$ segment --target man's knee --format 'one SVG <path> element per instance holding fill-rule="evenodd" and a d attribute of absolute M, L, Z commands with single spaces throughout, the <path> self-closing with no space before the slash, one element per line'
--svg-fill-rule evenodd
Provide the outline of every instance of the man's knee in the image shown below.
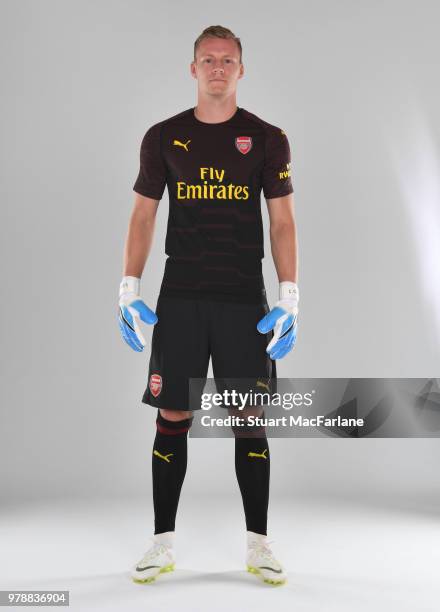
<path fill-rule="evenodd" d="M 246 408 L 241 411 L 233 410 L 229 410 L 229 415 L 238 417 L 240 419 L 239 424 L 233 424 L 231 428 L 236 439 L 247 438 L 255 438 L 266 439 L 266 429 L 261 423 L 264 418 L 264 411 L 263 407 L 260 406 L 256 407 Z M 249 419 L 249 417 L 253 417 L 253 419 Z"/>
<path fill-rule="evenodd" d="M 174 422 L 183 420 L 188 419 L 192 417 L 192 411 L 183 411 L 167 409 L 159 409 L 160 415 L 168 421 L 172 421 Z"/>

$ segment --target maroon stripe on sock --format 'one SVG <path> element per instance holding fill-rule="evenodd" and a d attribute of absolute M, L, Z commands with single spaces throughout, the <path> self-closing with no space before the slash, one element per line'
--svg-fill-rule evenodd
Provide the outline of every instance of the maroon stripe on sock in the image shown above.
<path fill-rule="evenodd" d="M 157 430 L 161 433 L 168 435 L 174 435 L 183 433 L 188 432 L 189 428 L 190 427 L 177 428 L 173 428 L 173 429 L 162 426 L 160 423 L 156 422 L 157 428 Z"/>

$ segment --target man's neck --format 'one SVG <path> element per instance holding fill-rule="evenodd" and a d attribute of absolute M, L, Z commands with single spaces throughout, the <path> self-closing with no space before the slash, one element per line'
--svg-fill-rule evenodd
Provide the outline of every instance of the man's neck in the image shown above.
<path fill-rule="evenodd" d="M 214 100 L 199 97 L 194 112 L 197 119 L 206 123 L 218 123 L 226 121 L 234 115 L 237 109 L 236 97 L 234 96 L 221 100 Z"/>

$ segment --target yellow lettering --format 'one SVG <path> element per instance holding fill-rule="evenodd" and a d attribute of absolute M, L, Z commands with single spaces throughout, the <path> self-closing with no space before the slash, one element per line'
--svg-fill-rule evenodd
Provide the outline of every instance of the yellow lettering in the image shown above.
<path fill-rule="evenodd" d="M 214 169 L 215 173 L 215 176 L 219 182 L 222 182 L 224 177 L 225 171 L 226 170 L 222 170 L 218 171 L 217 169 Z"/>
<path fill-rule="evenodd" d="M 226 186 L 222 185 L 221 185 L 217 187 L 217 196 L 216 194 L 217 199 L 226 199 Z"/>
<path fill-rule="evenodd" d="M 188 184 L 183 181 L 176 181 L 177 200 L 193 199 L 218 200 L 240 200 L 249 198 L 249 188 L 245 185 L 235 185 L 231 183 L 227 185 L 221 185 L 208 183 L 208 180 L 204 180 L 202 184 Z M 201 175 L 210 176 L 211 172 L 216 174 L 217 180 L 221 181 L 224 177 L 224 169 L 220 172 L 212 168 L 200 168 Z M 287 174 L 285 171 L 279 174 L 280 178 Z"/>
<path fill-rule="evenodd" d="M 187 190 L 186 197 L 189 199 L 201 199 L 202 197 L 202 186 L 200 185 L 187 185 Z"/>
<path fill-rule="evenodd" d="M 184 182 L 180 181 L 178 181 L 177 184 L 177 199 L 186 199 L 184 198 L 186 197 L 181 195 L 181 190 L 184 188 L 185 184 Z"/>

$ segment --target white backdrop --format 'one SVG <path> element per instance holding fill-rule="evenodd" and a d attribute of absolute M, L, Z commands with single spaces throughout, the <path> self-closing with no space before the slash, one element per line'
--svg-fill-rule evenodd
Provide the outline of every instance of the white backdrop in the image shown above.
<path fill-rule="evenodd" d="M 2 357 L 0 470 L 2 503 L 56 496 L 148 495 L 151 487 L 150 466 L 155 410 L 140 403 L 147 376 L 149 351 L 141 355 L 130 351 L 120 338 L 117 322 L 117 294 L 122 268 L 122 250 L 131 208 L 141 140 L 148 126 L 196 104 L 196 84 L 189 73 L 193 42 L 203 28 L 216 22 L 231 28 L 242 40 L 246 76 L 239 83 L 238 105 L 283 128 L 291 142 L 300 253 L 300 324 L 297 348 L 278 365 L 279 377 L 436 377 L 440 355 L 440 206 L 438 44 L 439 6 L 434 2 L 248 2 L 223 2 L 218 8 L 195 0 L 191 4 L 111 1 L 77 2 L 3 0 L 0 7 L 2 89 L 1 142 Z M 272 496 L 327 495 L 372 502 L 405 505 L 433 508 L 439 496 L 436 481 L 439 452 L 437 440 L 272 440 Z M 212 441 L 192 439 L 185 495 L 198 491 L 225 493 L 235 486 L 232 440 L 218 440 L 215 454 L 205 452 Z M 142 281 L 142 296 L 154 308 L 163 271 L 168 200 L 166 194 L 160 205 L 154 245 Z M 266 210 L 263 202 L 266 236 L 264 269 L 269 303 L 277 298 L 277 281 L 270 251 Z"/>

